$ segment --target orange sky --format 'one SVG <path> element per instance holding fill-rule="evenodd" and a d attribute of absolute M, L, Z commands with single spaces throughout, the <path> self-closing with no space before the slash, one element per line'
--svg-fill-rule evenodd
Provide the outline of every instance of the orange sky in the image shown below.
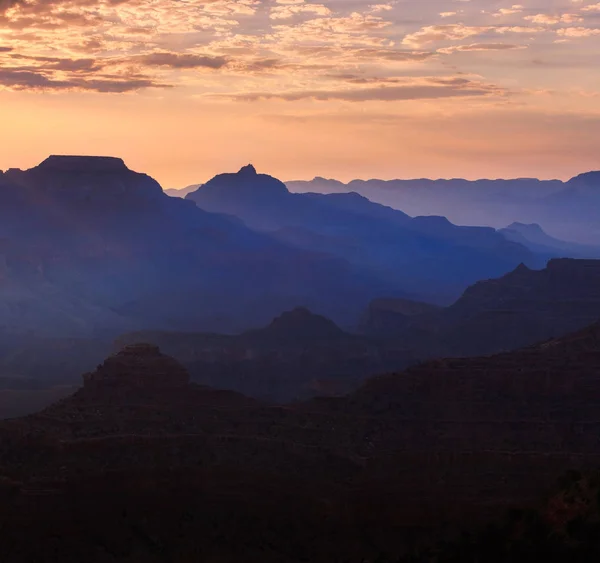
<path fill-rule="evenodd" d="M 284 180 L 326 176 L 347 180 L 357 177 L 490 177 L 529 176 L 565 178 L 600 166 L 600 4 L 592 1 L 535 0 L 516 5 L 494 0 L 402 0 L 376 4 L 361 0 L 75 0 L 0 0 L 0 119 L 3 131 L 0 154 L 0 168 L 33 166 L 50 154 L 103 154 L 123 157 L 131 168 L 151 174 L 167 188 L 205 181 L 218 172 L 234 170 L 249 162 Z"/>

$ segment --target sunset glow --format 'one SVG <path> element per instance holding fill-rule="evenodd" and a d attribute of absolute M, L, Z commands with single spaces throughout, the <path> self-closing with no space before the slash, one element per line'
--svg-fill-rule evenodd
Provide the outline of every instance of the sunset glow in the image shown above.
<path fill-rule="evenodd" d="M 528 0 L 518 5 L 496 0 L 400 0 L 378 4 L 361 0 L 47 0 L 0 0 L 0 118 L 3 128 L 0 168 L 33 166 L 52 153 L 122 156 L 130 167 L 150 173 L 167 188 L 205 181 L 222 170 L 234 170 L 251 161 L 260 169 L 286 180 L 323 176 L 347 180 L 357 177 L 503 177 L 526 176 L 567 178 L 600 165 L 600 5 L 592 0 Z"/>

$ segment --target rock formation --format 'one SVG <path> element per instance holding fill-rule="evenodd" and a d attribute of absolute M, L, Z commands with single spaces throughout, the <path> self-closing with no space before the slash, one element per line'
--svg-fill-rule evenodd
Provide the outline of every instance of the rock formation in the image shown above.
<path fill-rule="evenodd" d="M 95 372 L 84 374 L 84 390 L 91 390 L 115 387 L 138 387 L 156 389 L 186 387 L 189 383 L 189 373 L 174 359 L 161 353 L 157 345 L 140 343 L 127 345 L 122 350 L 106 359 L 103 364 L 99 365 Z"/>

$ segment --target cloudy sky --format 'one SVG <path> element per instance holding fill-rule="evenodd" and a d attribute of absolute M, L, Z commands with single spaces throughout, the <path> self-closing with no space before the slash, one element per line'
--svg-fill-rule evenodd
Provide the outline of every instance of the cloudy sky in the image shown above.
<path fill-rule="evenodd" d="M 358 177 L 501 177 L 514 176 L 567 177 L 584 170 L 600 169 L 600 4 L 592 0 L 522 0 L 521 5 L 498 0 L 397 0 L 381 3 L 357 0 L 0 0 L 0 168 L 33 166 L 50 153 L 121 155 L 133 169 L 149 172 L 168 188 L 204 181 L 215 173 L 250 163 L 285 180 L 323 176 L 347 179 Z"/>

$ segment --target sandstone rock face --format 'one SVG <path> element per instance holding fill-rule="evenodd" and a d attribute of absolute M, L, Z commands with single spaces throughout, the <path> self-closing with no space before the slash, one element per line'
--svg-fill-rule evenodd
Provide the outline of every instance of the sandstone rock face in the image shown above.
<path fill-rule="evenodd" d="M 184 387 L 189 384 L 189 373 L 174 359 L 161 353 L 159 348 L 154 345 L 141 343 L 129 345 L 116 354 L 109 357 L 92 373 L 84 374 L 84 389 L 89 390 L 96 390 L 106 388 L 124 387 L 159 388 L 175 388 Z"/>

